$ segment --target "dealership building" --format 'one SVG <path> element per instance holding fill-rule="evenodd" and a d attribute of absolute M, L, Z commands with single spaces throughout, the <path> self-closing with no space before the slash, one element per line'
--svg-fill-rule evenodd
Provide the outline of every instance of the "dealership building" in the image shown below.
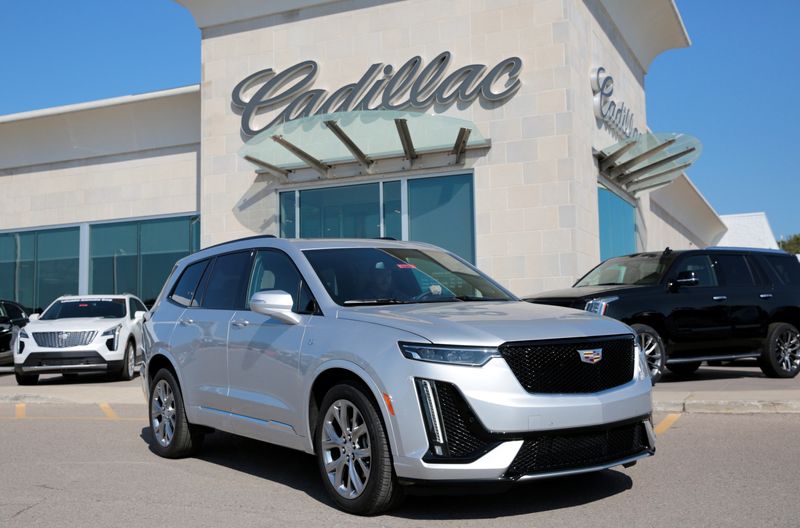
<path fill-rule="evenodd" d="M 638 251 L 715 245 L 728 228 L 685 173 L 701 151 L 700 141 L 679 131 L 651 131 L 647 126 L 645 79 L 654 57 L 667 50 L 691 45 L 673 0 L 367 0 L 181 1 L 202 31 L 201 81 L 198 85 L 0 117 L 0 296 L 40 308 L 62 293 L 132 292 L 148 302 L 156 296 L 176 259 L 205 246 L 258 233 L 290 237 L 383 237 L 430 242 L 454 251 L 521 295 L 568 285 L 605 257 Z"/>

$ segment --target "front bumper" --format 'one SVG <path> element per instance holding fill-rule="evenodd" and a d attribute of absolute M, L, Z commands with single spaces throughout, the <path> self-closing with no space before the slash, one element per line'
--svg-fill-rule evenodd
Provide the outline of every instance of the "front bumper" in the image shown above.
<path fill-rule="evenodd" d="M 19 338 L 15 344 L 14 351 L 14 363 L 15 371 L 20 374 L 36 374 L 86 372 L 116 372 L 122 369 L 125 352 L 125 347 L 118 344 L 116 350 L 109 349 L 105 336 L 98 336 L 95 340 L 84 346 L 57 348 L 39 346 L 33 338 Z"/>

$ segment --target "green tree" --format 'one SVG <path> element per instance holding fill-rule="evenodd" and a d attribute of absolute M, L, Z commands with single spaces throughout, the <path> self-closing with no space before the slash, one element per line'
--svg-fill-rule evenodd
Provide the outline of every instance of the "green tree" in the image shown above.
<path fill-rule="evenodd" d="M 800 233 L 791 236 L 784 240 L 778 241 L 778 244 L 780 248 L 790 253 L 795 254 L 800 254 Z"/>

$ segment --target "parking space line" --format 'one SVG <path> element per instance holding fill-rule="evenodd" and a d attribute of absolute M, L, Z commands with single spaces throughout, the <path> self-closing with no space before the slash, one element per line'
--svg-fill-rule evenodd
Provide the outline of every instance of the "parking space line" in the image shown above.
<path fill-rule="evenodd" d="M 108 403 L 100 403 L 99 406 L 105 415 L 107 419 L 112 420 L 117 420 L 121 419 Z"/>
<path fill-rule="evenodd" d="M 667 415 L 655 428 L 655 433 L 658 437 L 663 434 L 680 418 L 681 414 L 679 413 L 673 413 Z"/>
<path fill-rule="evenodd" d="M 15 419 L 22 419 L 26 418 L 26 404 L 24 403 L 17 403 L 15 406 Z"/>

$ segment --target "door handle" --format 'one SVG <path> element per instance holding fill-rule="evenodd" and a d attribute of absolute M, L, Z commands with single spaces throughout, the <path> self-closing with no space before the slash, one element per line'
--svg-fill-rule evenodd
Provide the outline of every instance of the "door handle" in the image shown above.
<path fill-rule="evenodd" d="M 193 325 L 195 321 L 192 319 L 182 319 L 178 322 L 183 326 Z"/>
<path fill-rule="evenodd" d="M 758 296 L 762 299 L 771 299 L 773 296 L 773 294 L 769 293 L 763 293 Z"/>
<path fill-rule="evenodd" d="M 713 300 L 716 301 L 723 301 L 727 300 L 727 296 L 713 296 Z"/>
<path fill-rule="evenodd" d="M 242 319 L 244 320 L 239 320 L 231 321 L 232 325 L 238 328 L 242 328 L 246 327 L 251 323 L 247 320 Z"/>

